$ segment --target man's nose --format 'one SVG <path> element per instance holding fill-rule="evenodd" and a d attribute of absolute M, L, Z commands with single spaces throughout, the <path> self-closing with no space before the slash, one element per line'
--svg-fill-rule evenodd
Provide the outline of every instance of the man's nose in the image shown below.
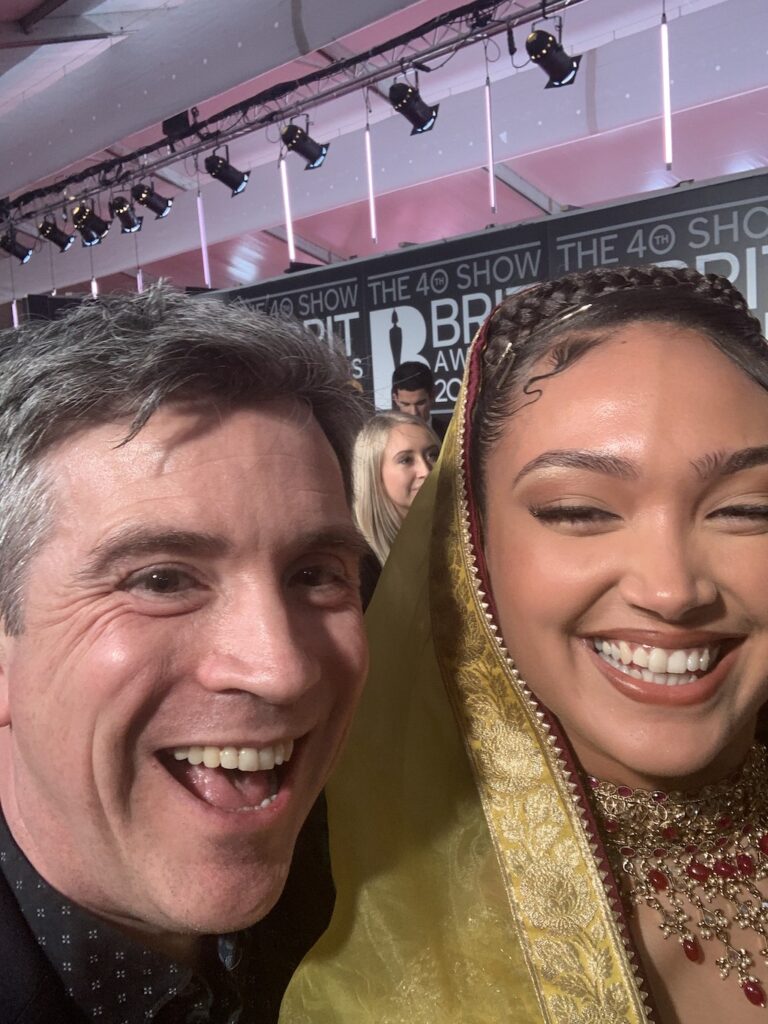
<path fill-rule="evenodd" d="M 321 665 L 316 653 L 318 637 L 301 636 L 296 614 L 292 612 L 288 595 L 276 584 L 247 589 L 225 600 L 217 609 L 208 636 L 198 638 L 205 645 L 198 667 L 198 681 L 206 688 L 217 691 L 248 691 L 272 704 L 290 705 L 296 702 L 320 681 Z"/>
<path fill-rule="evenodd" d="M 705 552 L 686 534 L 669 526 L 649 524 L 649 528 L 635 535 L 630 542 L 632 546 L 620 584 L 620 592 L 627 603 L 656 617 L 671 622 L 684 620 L 696 611 L 712 605 L 718 598 L 719 592 L 714 573 Z"/>

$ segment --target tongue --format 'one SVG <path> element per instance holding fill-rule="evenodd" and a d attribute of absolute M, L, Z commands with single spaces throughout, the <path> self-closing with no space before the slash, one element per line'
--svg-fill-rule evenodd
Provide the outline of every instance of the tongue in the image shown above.
<path fill-rule="evenodd" d="M 186 762 L 175 762 L 173 766 L 173 774 L 186 788 L 204 802 L 216 808 L 227 811 L 236 811 L 259 806 L 263 800 L 277 792 L 277 779 L 274 770 L 251 772 L 218 768 L 209 768 L 202 765 L 193 766 Z"/>

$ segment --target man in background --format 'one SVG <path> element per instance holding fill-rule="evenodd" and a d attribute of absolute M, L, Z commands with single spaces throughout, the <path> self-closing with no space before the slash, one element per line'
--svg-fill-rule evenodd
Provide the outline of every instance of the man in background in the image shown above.
<path fill-rule="evenodd" d="M 393 407 L 401 412 L 416 416 L 429 424 L 442 441 L 446 432 L 450 417 L 433 416 L 432 411 L 434 396 L 434 379 L 430 366 L 418 361 L 406 361 L 397 366 L 392 377 L 392 399 Z"/>
<path fill-rule="evenodd" d="M 244 307 L 160 289 L 84 303 L 58 321 L 25 325 L 0 337 L 0 861 L 0 1020 L 17 1024 L 84 1021 L 221 1024 L 273 1022 L 287 977 L 325 923 L 331 895 L 320 852 L 302 854 L 316 873 L 302 889 L 301 878 L 272 913 L 289 875 L 294 844 L 337 755 L 367 667 L 357 578 L 362 544 L 350 516 L 350 450 L 364 413 L 344 360 L 298 324 L 280 323 Z"/>

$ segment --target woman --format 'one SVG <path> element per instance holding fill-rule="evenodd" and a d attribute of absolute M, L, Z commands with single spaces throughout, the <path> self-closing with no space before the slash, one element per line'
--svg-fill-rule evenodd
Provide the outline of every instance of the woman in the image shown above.
<path fill-rule="evenodd" d="M 426 422 L 417 417 L 393 411 L 376 414 L 363 427 L 356 440 L 353 457 L 354 512 L 359 527 L 379 560 L 383 564 L 413 500 L 433 467 L 439 452 L 440 443 L 435 433 Z"/>
<path fill-rule="evenodd" d="M 743 299 L 724 279 L 665 267 L 570 274 L 507 299 L 483 327 L 471 350 L 462 396 L 438 466 L 409 518 L 369 611 L 374 673 L 329 798 L 333 864 L 338 893 L 333 923 L 291 984 L 280 1020 L 288 1022 L 588 1024 L 757 1020 L 768 991 L 766 898 L 768 894 L 768 775 L 764 750 L 752 746 L 758 710 L 768 697 L 768 348 Z"/>

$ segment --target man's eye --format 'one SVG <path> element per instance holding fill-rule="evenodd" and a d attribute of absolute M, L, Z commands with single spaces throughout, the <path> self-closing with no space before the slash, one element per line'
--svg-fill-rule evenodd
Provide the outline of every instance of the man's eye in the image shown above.
<path fill-rule="evenodd" d="M 134 574 L 127 579 L 122 589 L 147 593 L 160 596 L 175 595 L 186 592 L 197 587 L 198 583 L 187 571 L 173 567 L 162 567 L 144 570 Z"/>
<path fill-rule="evenodd" d="M 344 583 L 346 578 L 341 569 L 336 569 L 326 566 L 312 566 L 300 569 L 294 577 L 294 581 L 300 585 L 312 588 L 334 585 Z"/>
<path fill-rule="evenodd" d="M 351 596 L 357 598 L 359 583 L 357 571 L 346 567 L 342 562 L 332 564 L 319 564 L 303 566 L 293 574 L 290 581 L 291 585 L 306 595 L 314 604 L 319 602 L 325 605 L 332 605 L 348 601 Z"/>

